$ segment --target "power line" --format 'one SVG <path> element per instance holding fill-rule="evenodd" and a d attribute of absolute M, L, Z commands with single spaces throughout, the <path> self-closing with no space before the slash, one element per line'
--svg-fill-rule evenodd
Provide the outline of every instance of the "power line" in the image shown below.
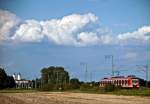
<path fill-rule="evenodd" d="M 148 87 L 148 71 L 149 73 L 148 65 L 136 65 L 140 71 L 144 72 L 145 74 L 146 83 L 146 87 Z"/>
<path fill-rule="evenodd" d="M 112 69 L 112 76 L 114 76 L 114 56 L 112 55 L 105 55 L 105 59 L 111 59 Z"/>
<path fill-rule="evenodd" d="M 92 76 L 93 78 L 92 74 L 93 74 L 91 70 L 90 75 L 90 81 L 92 82 L 93 81 Z"/>
<path fill-rule="evenodd" d="M 85 67 L 85 82 L 87 82 L 88 73 L 87 64 L 88 63 L 83 62 L 79 64 Z"/>

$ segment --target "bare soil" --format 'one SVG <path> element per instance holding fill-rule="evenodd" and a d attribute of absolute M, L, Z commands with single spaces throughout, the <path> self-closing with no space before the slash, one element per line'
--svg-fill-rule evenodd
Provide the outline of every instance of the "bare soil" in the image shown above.
<path fill-rule="evenodd" d="M 79 93 L 61 92 L 36 92 L 32 93 L 0 93 L 0 104 L 150 104 L 150 97 L 146 97 L 128 96 L 118 96 L 114 95 L 96 94 Z"/>

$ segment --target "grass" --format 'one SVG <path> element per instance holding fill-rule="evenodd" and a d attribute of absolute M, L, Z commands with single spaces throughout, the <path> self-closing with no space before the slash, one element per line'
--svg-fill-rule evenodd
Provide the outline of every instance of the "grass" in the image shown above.
<path fill-rule="evenodd" d="M 87 89 L 83 90 L 79 89 L 73 90 L 69 90 L 69 92 L 78 93 L 88 93 L 103 94 L 109 94 L 118 95 L 133 96 L 150 96 L 150 88 L 142 88 L 144 87 L 137 89 L 118 89 L 113 91 L 107 92 L 103 89 L 105 88 L 91 89 Z"/>
<path fill-rule="evenodd" d="M 110 91 L 111 94 L 120 95 L 125 95 L 130 96 L 128 95 L 133 96 L 150 96 L 150 88 L 141 88 L 137 89 L 123 89 L 111 92 Z"/>
<path fill-rule="evenodd" d="M 31 89 L 2 89 L 4 90 L 0 90 L 0 93 L 26 93 L 39 92 L 37 90 Z"/>
<path fill-rule="evenodd" d="M 144 87 L 137 89 L 120 89 L 109 92 L 104 91 L 104 88 L 94 87 L 95 88 L 83 89 L 76 89 L 60 91 L 63 92 L 67 92 L 80 93 L 87 93 L 102 94 L 108 94 L 119 95 L 134 96 L 150 96 L 150 88 L 144 88 Z M 27 93 L 38 92 L 42 92 L 43 91 L 39 91 L 34 89 L 3 89 L 5 90 L 0 90 L 0 93 Z M 56 90 L 58 91 L 45 91 L 44 92 L 57 92 L 61 92 Z"/>

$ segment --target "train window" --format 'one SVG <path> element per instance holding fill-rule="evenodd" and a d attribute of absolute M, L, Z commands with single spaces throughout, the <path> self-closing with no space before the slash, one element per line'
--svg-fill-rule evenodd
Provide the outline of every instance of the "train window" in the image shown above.
<path fill-rule="evenodd" d="M 122 80 L 122 84 L 124 84 L 124 80 Z"/>
<path fill-rule="evenodd" d="M 119 80 L 119 85 L 121 85 L 121 80 Z"/>
<path fill-rule="evenodd" d="M 125 80 L 125 84 L 127 84 L 127 80 Z"/>
<path fill-rule="evenodd" d="M 116 84 L 116 80 L 115 79 L 114 84 Z"/>

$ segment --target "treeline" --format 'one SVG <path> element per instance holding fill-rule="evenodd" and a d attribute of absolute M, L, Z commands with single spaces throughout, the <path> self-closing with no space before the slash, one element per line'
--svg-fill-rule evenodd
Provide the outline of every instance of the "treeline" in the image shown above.
<path fill-rule="evenodd" d="M 13 77 L 12 76 L 8 76 L 4 69 L 2 68 L 0 68 L 0 89 L 8 88 L 12 88 L 16 86 L 14 85 L 16 85 Z"/>
<path fill-rule="evenodd" d="M 73 89 L 88 90 L 88 89 L 92 90 L 99 89 L 99 82 L 83 82 L 79 81 L 79 79 L 78 78 L 74 78 L 70 79 L 69 73 L 62 67 L 55 66 L 51 66 L 46 68 L 41 69 L 41 80 L 40 78 L 37 82 L 37 88 L 39 88 L 43 90 L 66 90 Z M 146 81 L 144 79 L 140 79 L 139 77 L 140 82 L 140 86 L 144 86 L 143 87 L 146 85 Z M 114 89 L 114 86 L 106 86 L 106 91 L 109 90 L 107 91 Z"/>
<path fill-rule="evenodd" d="M 79 81 L 79 79 L 77 78 L 71 78 L 71 80 L 69 74 L 63 67 L 53 66 L 49 66 L 51 67 L 43 68 L 41 70 L 41 78 L 35 79 L 37 80 L 32 80 L 32 88 L 36 88 L 36 89 L 45 91 L 56 90 L 68 90 L 73 89 L 88 90 L 92 91 L 93 90 L 98 90 L 99 88 L 99 82 L 87 82 Z M 15 82 L 12 76 L 8 76 L 3 68 L 0 68 L 0 89 L 8 88 L 12 88 L 16 86 Z M 140 86 L 141 86 L 145 87 L 146 83 L 147 82 L 143 79 L 140 79 L 139 77 L 140 82 Z M 106 86 L 105 90 L 107 91 L 114 89 L 114 86 Z M 148 84 L 150 88 L 150 81 Z"/>
<path fill-rule="evenodd" d="M 69 74 L 63 67 L 59 67 L 52 66 L 45 68 L 41 69 L 41 80 L 40 78 L 37 82 L 37 88 L 39 88 L 41 90 L 66 90 L 77 89 L 81 89 L 81 90 L 85 88 L 86 90 L 89 87 L 99 86 L 98 83 L 94 82 L 84 83 L 86 82 L 81 81 L 80 82 L 78 78 L 71 78 L 71 80 Z"/>

